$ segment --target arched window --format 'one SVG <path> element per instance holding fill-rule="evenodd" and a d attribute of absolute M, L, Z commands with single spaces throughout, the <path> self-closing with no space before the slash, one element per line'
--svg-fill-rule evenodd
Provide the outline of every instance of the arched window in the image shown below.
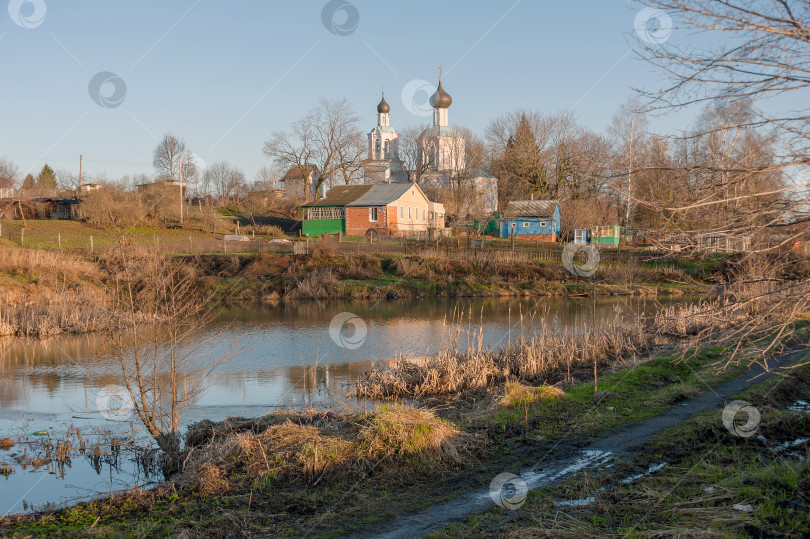
<path fill-rule="evenodd" d="M 390 146 L 389 145 L 390 141 L 386 141 L 385 144 L 385 156 L 388 157 L 389 155 L 389 150 Z"/>

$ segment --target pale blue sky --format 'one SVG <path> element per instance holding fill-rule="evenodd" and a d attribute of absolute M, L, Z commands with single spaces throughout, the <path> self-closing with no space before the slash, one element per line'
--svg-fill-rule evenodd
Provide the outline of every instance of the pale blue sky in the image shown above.
<path fill-rule="evenodd" d="M 271 131 L 285 128 L 324 97 L 347 98 L 360 116 L 365 132 L 373 129 L 381 85 L 385 84 L 393 125 L 398 128 L 431 120 L 408 112 L 400 93 L 413 80 L 436 82 L 439 63 L 445 67 L 445 87 L 455 100 L 450 110 L 450 125 L 462 125 L 482 134 L 490 119 L 519 107 L 555 112 L 573 107 L 580 122 L 595 130 L 604 131 L 619 105 L 631 94 L 630 87 L 657 87 L 660 76 L 628 50 L 638 8 L 626 0 L 554 1 L 527 0 L 483 3 L 464 1 L 375 2 L 351 0 L 360 17 L 356 30 L 343 37 L 329 32 L 321 21 L 326 0 L 289 1 L 155 0 L 123 1 L 95 0 L 11 0 L 11 11 L 22 2 L 22 19 L 0 10 L 0 106 L 3 128 L 0 132 L 0 157 L 12 158 L 25 171 L 37 171 L 46 161 L 57 169 L 78 169 L 78 154 L 84 154 L 87 174 L 107 173 L 109 177 L 152 171 L 151 158 L 156 139 L 169 129 L 182 138 L 205 163 L 228 158 L 252 177 L 267 161 L 260 150 Z M 88 82 L 100 71 L 115 73 L 127 84 L 124 102 L 116 108 L 102 108 L 89 97 Z M 671 118 L 652 123 L 660 129 L 681 127 Z M 35 2 L 45 6 L 44 18 L 37 18 Z M 347 15 L 338 12 L 336 22 L 341 25 Z"/>

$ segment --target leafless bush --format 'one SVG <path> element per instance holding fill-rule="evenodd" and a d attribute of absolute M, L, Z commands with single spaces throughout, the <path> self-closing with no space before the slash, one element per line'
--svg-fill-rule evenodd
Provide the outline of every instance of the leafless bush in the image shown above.
<path fill-rule="evenodd" d="M 133 257 L 122 248 L 119 253 L 115 311 L 118 316 L 111 340 L 122 370 L 123 379 L 134 406 L 134 412 L 148 433 L 169 457 L 178 450 L 180 445 L 180 421 L 184 409 L 204 392 L 210 373 L 233 352 L 230 348 L 224 355 L 211 357 L 203 352 L 217 336 L 199 339 L 198 333 L 208 320 L 203 309 L 205 303 L 194 287 L 191 268 L 168 257 L 155 253 L 150 256 Z M 169 470 L 173 461 L 169 458 Z"/>
<path fill-rule="evenodd" d="M 273 225 L 251 225 L 244 228 L 244 232 L 255 234 L 255 235 L 277 237 L 281 237 L 285 235 L 284 231 L 280 227 Z"/>
<path fill-rule="evenodd" d="M 764 259 L 749 259 L 740 264 L 732 271 L 731 280 L 721 297 L 694 305 L 678 306 L 662 308 L 657 314 L 652 329 L 662 335 L 689 339 L 688 343 L 694 348 L 700 345 L 734 343 L 735 351 L 728 360 L 727 364 L 737 360 L 737 354 L 744 344 L 764 343 L 764 349 L 750 361 L 759 361 L 765 352 L 779 345 L 794 332 L 794 322 L 810 309 L 810 280 L 786 280 L 779 277 L 784 269 Z"/>
<path fill-rule="evenodd" d="M 90 192 L 83 198 L 79 208 L 79 216 L 89 223 L 101 227 L 111 227 L 119 231 L 135 225 L 143 220 L 146 215 L 146 209 L 140 194 L 136 192 L 130 192 L 123 189 L 110 186 L 106 186 Z"/>

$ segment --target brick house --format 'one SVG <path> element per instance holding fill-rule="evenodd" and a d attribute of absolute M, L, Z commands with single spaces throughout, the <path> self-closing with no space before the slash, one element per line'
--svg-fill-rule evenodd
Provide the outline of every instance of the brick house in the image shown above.
<path fill-rule="evenodd" d="M 409 183 L 391 183 L 389 184 L 371 184 L 334 187 L 321 199 L 303 205 L 303 218 L 302 233 L 311 236 L 341 232 L 348 235 L 362 235 L 371 229 L 390 235 L 395 235 L 444 228 L 444 205 L 430 201 L 418 185 Z"/>

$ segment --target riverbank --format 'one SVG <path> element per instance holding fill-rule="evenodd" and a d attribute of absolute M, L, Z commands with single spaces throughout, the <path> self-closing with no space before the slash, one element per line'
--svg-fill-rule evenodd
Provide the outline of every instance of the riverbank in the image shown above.
<path fill-rule="evenodd" d="M 318 252 L 312 255 L 271 254 L 174 256 L 172 260 L 192 282 L 195 289 L 209 305 L 274 305 L 284 301 L 356 299 L 382 300 L 389 299 L 485 297 L 575 297 L 622 295 L 649 297 L 716 294 L 725 270 L 722 261 L 696 262 L 687 260 L 665 264 L 604 264 L 592 280 L 585 281 L 570 276 L 558 262 L 493 261 L 485 258 L 470 260 L 449 254 L 405 255 L 400 253 L 340 254 Z M 66 333 L 82 333 L 105 330 L 113 326 L 116 317 L 114 295 L 124 262 L 114 251 L 93 255 L 18 247 L 0 239 L 3 244 L 0 250 L 0 335 L 45 337 Z M 125 256 L 135 259 L 149 255 L 148 251 L 133 251 Z"/>
<path fill-rule="evenodd" d="M 350 413 L 313 412 L 276 414 L 255 419 L 233 419 L 218 423 L 202 422 L 190 431 L 185 452 L 179 460 L 187 463 L 183 472 L 154 490 L 129 492 L 48 514 L 11 516 L 0 521 L 0 533 L 24 535 L 100 536 L 201 534 L 208 536 L 233 536 L 233 522 L 239 522 L 241 536 L 314 535 L 335 536 L 355 532 L 463 494 L 471 488 L 486 487 L 497 474 L 534 465 L 538 454 L 575 455 L 587 442 L 604 433 L 666 412 L 673 406 L 747 372 L 742 364 L 720 372 L 716 367 L 728 359 L 731 349 L 709 348 L 687 359 L 669 356 L 639 357 L 601 372 L 597 385 L 583 377 L 555 385 L 502 384 L 428 401 L 430 408 L 411 408 L 393 403 L 374 411 Z M 796 338 L 807 339 L 806 328 Z"/>

